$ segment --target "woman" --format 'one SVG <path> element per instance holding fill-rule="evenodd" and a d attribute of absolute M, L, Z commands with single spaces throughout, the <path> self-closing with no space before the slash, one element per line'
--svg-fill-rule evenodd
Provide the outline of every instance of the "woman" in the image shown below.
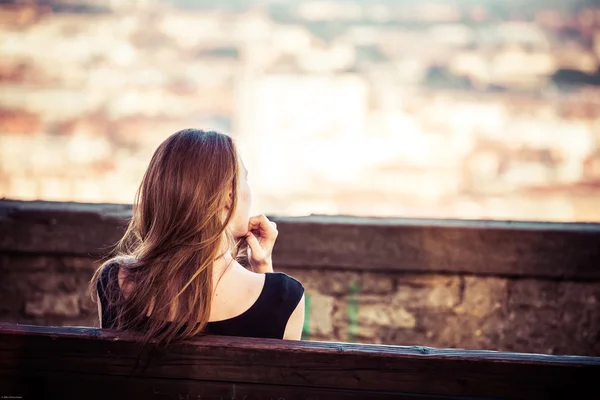
<path fill-rule="evenodd" d="M 143 332 L 145 342 L 168 343 L 205 333 L 224 335 L 288 339 L 300 340 L 304 317 L 304 288 L 298 281 L 282 273 L 273 272 L 271 254 L 278 233 L 275 224 L 263 216 L 249 217 L 251 198 L 246 169 L 230 136 L 187 128 L 170 136 L 156 149 L 136 195 L 132 217 L 124 236 L 117 245 L 117 256 L 105 262 L 95 273 L 90 284 L 92 296 L 97 299 L 101 327 Z M 237 260 L 239 247 L 246 249 L 250 270 L 242 266 Z"/>

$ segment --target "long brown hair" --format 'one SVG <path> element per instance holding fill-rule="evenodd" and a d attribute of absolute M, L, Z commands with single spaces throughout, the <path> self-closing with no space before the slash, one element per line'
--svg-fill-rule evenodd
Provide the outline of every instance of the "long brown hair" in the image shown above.
<path fill-rule="evenodd" d="M 142 332 L 145 344 L 151 341 L 162 344 L 185 339 L 203 332 L 210 315 L 213 286 L 213 262 L 227 251 L 236 255 L 236 241 L 226 229 L 236 207 L 238 176 L 238 156 L 232 138 L 219 132 L 185 129 L 170 136 L 156 150 L 138 188 L 133 206 L 133 214 L 123 238 L 116 245 L 111 258 L 102 264 L 94 274 L 90 283 L 90 294 L 96 300 L 96 287 L 104 269 L 116 263 L 126 272 L 123 287 L 133 283 L 134 288 L 125 299 L 118 285 L 117 268 L 110 269 L 114 274 L 103 289 L 115 316 L 113 329 Z"/>

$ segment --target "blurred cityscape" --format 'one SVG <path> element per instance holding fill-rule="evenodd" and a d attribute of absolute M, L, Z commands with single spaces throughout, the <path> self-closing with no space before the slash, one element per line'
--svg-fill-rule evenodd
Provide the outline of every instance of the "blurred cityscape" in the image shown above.
<path fill-rule="evenodd" d="M 249 170 L 255 211 L 279 215 L 334 214 L 409 217 L 508 219 L 562 221 L 600 221 L 600 1 L 528 0 L 235 0 L 74 0 L 36 1 L 0 0 L 0 198 L 130 203 L 156 145 L 176 131 L 189 127 L 218 130 L 233 135 Z"/>

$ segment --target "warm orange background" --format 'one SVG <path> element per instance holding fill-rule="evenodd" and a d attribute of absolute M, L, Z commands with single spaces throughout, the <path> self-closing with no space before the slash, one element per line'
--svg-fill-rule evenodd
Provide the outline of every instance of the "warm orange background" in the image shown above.
<path fill-rule="evenodd" d="M 587 1 L 506 1 L 299 1 L 116 1 L 47 1 L 25 6 L 12 2 L 0 6 L 0 198 L 131 203 L 138 183 L 155 147 L 170 134 L 185 127 L 220 130 L 235 137 L 248 167 L 257 212 L 288 215 L 316 213 L 385 216 L 516 219 L 563 221 L 600 221 L 600 8 Z"/>

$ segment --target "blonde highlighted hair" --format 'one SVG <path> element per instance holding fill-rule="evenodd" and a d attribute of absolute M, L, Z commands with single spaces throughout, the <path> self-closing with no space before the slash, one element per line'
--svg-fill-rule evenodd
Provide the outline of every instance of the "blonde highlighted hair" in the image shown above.
<path fill-rule="evenodd" d="M 117 276 L 112 276 L 105 288 L 101 283 L 109 305 L 115 311 L 114 329 L 141 332 L 145 344 L 151 341 L 162 344 L 185 339 L 202 333 L 209 319 L 213 292 L 213 262 L 229 250 L 236 257 L 237 242 L 226 229 L 236 207 L 238 180 L 238 156 L 233 139 L 219 132 L 185 129 L 170 136 L 156 150 L 138 188 L 133 206 L 133 214 L 124 235 L 111 254 L 112 258 L 104 262 L 95 272 L 90 283 L 90 295 L 96 300 L 96 288 L 104 269 L 115 263 L 125 270 L 123 288 L 131 284 L 134 289 L 125 297 L 119 287 Z"/>

